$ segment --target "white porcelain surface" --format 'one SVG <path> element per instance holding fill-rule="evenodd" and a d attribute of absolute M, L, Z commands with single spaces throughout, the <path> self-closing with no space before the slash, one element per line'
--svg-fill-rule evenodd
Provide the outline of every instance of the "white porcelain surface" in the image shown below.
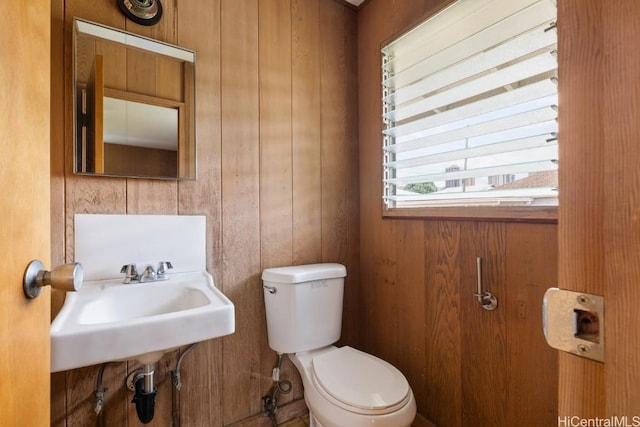
<path fill-rule="evenodd" d="M 290 354 L 324 347 L 338 341 L 341 333 L 345 269 L 343 265 L 331 263 L 272 268 L 266 269 L 262 273 L 269 347 L 276 352 Z"/>
<path fill-rule="evenodd" d="M 392 412 L 375 414 L 366 414 L 356 413 L 360 410 L 354 407 L 349 410 L 334 403 L 321 391 L 321 386 L 317 382 L 313 373 L 313 361 L 315 357 L 329 354 L 340 349 L 330 346 L 321 349 L 289 356 L 301 375 L 303 381 L 305 401 L 310 411 L 310 416 L 316 420 L 316 424 L 320 427 L 369 427 L 373 425 L 377 427 L 409 427 L 415 418 L 416 412 L 416 403 L 411 389 L 407 390 L 409 394 L 403 406 L 396 406 Z M 345 385 L 349 385 L 350 377 L 344 377 Z"/>
<path fill-rule="evenodd" d="M 111 361 L 134 359 L 146 363 L 153 363 L 167 351 L 191 343 L 231 334 L 235 331 L 234 305 L 214 285 L 212 277 L 206 271 L 172 274 L 170 280 L 148 283 L 122 284 L 120 280 L 86 281 L 78 293 L 68 293 L 63 307 L 51 326 L 51 371 L 56 372 Z"/>
<path fill-rule="evenodd" d="M 206 216 L 151 215 L 101 215 L 79 214 L 74 217 L 75 245 L 74 261 L 83 264 L 85 282 L 79 292 L 67 293 L 64 305 L 51 324 L 51 371 L 56 372 L 111 361 L 134 359 L 144 363 L 154 363 L 166 352 L 183 345 L 231 334 L 235 329 L 234 305 L 215 287 L 212 276 L 206 271 Z M 147 264 L 156 268 L 160 261 L 170 261 L 174 268 L 168 271 L 169 280 L 141 283 L 123 284 L 124 274 L 119 272 L 124 264 L 136 264 L 140 273 Z"/>
<path fill-rule="evenodd" d="M 318 390 L 331 402 L 345 409 L 362 414 L 378 415 L 392 412 L 406 405 L 408 401 L 410 388 L 408 382 L 399 370 L 387 362 L 364 352 L 345 346 L 317 356 L 313 357 L 313 373 Z"/>
<path fill-rule="evenodd" d="M 159 261 L 170 261 L 174 268 L 171 273 L 206 270 L 206 216 L 160 215 L 137 215 L 77 214 L 74 219 L 75 223 L 74 261 L 82 263 L 85 281 L 121 278 L 120 270 L 123 265 L 132 263 L 137 265 L 140 273 L 148 263 L 155 268 Z"/>
<path fill-rule="evenodd" d="M 262 274 L 262 280 L 266 282 L 293 284 L 299 284 L 312 281 L 341 278 L 346 277 L 347 274 L 345 266 L 337 263 L 320 263 L 313 264 L 279 267 L 265 269 Z"/>

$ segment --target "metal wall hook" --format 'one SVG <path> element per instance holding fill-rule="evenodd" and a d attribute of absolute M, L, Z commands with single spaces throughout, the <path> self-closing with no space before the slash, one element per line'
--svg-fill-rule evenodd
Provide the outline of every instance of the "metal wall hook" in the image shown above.
<path fill-rule="evenodd" d="M 473 294 L 477 298 L 480 305 L 486 310 L 492 311 L 496 309 L 498 305 L 497 298 L 490 292 L 483 292 L 482 288 L 482 261 L 481 257 L 477 257 L 476 261 L 477 273 L 477 292 Z"/>
<path fill-rule="evenodd" d="M 26 297 L 30 299 L 36 298 L 40 293 L 43 286 L 51 286 L 56 289 L 69 292 L 78 291 L 82 285 L 83 279 L 83 271 L 81 263 L 72 263 L 59 266 L 50 271 L 45 270 L 42 262 L 38 260 L 32 260 L 28 265 L 25 271 L 23 281 L 23 289 Z"/>

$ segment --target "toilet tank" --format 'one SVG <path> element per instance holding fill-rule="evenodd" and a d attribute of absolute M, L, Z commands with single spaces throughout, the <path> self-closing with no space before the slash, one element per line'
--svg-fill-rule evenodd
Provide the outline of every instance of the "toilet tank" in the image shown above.
<path fill-rule="evenodd" d="M 264 269 L 262 276 L 269 345 L 274 351 L 281 353 L 296 353 L 320 348 L 335 343 L 340 337 L 341 331 L 344 279 L 347 270 L 343 265 L 334 263 L 325 263 Z"/>

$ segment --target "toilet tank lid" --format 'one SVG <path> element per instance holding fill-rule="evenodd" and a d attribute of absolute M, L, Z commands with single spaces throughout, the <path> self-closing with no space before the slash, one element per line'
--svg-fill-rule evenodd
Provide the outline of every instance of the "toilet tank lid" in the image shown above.
<path fill-rule="evenodd" d="M 292 266 L 272 268 L 265 269 L 262 274 L 262 280 L 269 282 L 294 284 L 317 280 L 337 278 L 342 278 L 346 276 L 346 269 L 344 265 L 336 263 L 321 263 L 317 264 L 312 264 Z"/>

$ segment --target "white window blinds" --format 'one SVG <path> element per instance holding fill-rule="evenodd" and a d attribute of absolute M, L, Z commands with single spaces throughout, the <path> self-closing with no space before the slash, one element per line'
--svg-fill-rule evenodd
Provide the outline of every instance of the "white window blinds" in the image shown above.
<path fill-rule="evenodd" d="M 384 199 L 388 207 L 472 205 L 557 205 L 557 38 L 555 26 L 556 5 L 554 0 L 459 0 L 452 5 L 382 49 Z"/>

